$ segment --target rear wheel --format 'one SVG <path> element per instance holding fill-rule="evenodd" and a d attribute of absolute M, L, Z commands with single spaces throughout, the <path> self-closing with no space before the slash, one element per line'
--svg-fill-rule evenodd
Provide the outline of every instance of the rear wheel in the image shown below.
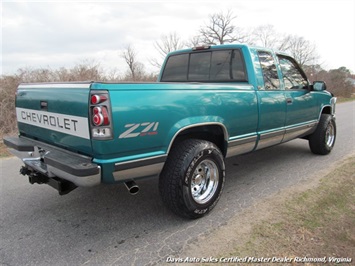
<path fill-rule="evenodd" d="M 322 114 L 319 123 L 315 132 L 309 136 L 309 144 L 311 151 L 315 154 L 325 155 L 329 154 L 334 146 L 336 138 L 336 125 L 335 120 L 333 116 L 329 114 Z"/>
<path fill-rule="evenodd" d="M 216 145 L 208 141 L 193 139 L 189 139 L 180 142 L 172 148 L 171 152 L 162 172 L 160 177 L 159 186 L 160 193 L 163 200 L 167 207 L 175 213 L 180 216 L 191 218 L 199 218 L 203 216 L 213 209 L 220 197 L 223 187 L 225 179 L 225 168 L 223 155 Z"/>

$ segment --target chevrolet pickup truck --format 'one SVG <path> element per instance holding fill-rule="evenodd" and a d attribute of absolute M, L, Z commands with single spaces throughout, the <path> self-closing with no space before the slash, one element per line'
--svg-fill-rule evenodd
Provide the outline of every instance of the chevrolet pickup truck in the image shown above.
<path fill-rule="evenodd" d="M 251 152 L 299 138 L 308 140 L 310 149 L 313 153 L 323 155 L 330 153 L 336 140 L 335 110 L 336 98 L 327 90 L 324 82 L 318 81 L 311 84 L 295 60 L 286 54 L 269 49 L 237 44 L 215 46 L 203 46 L 169 53 L 156 83 L 113 83 L 95 82 L 19 84 L 16 97 L 16 110 L 19 136 L 5 138 L 4 142 L 24 163 L 19 173 L 29 177 L 30 183 L 49 184 L 58 190 L 62 196 L 79 186 L 86 187 L 107 183 L 124 183 L 132 194 L 138 193 L 137 179 L 159 175 L 159 190 L 163 201 L 168 208 L 180 216 L 191 218 L 199 218 L 211 211 L 221 196 L 225 180 L 225 158 Z"/>

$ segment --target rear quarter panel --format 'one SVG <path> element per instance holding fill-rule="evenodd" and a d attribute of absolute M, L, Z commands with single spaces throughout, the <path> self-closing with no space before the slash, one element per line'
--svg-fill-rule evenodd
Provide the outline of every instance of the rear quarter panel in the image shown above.
<path fill-rule="evenodd" d="M 219 84 L 155 83 L 149 84 L 94 84 L 92 88 L 109 90 L 111 100 L 114 132 L 114 139 L 109 141 L 93 141 L 94 157 L 104 159 L 112 159 L 117 162 L 137 159 L 151 156 L 155 156 L 167 153 L 170 144 L 174 137 L 182 128 L 203 123 L 219 123 L 225 125 L 228 133 L 227 139 L 256 132 L 257 120 L 257 100 L 253 86 L 246 84 Z M 136 134 L 122 138 L 122 134 L 133 126 L 138 124 L 142 125 L 131 132 Z M 155 123 L 148 132 L 141 132 L 151 123 Z"/>

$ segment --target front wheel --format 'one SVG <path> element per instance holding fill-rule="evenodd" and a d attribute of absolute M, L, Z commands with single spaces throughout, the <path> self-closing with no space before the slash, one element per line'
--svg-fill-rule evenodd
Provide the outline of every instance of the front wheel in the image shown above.
<path fill-rule="evenodd" d="M 315 132 L 309 136 L 309 144 L 311 151 L 315 154 L 326 155 L 330 153 L 334 146 L 336 138 L 336 125 L 335 120 L 333 116 L 329 114 L 322 114 L 319 123 Z"/>
<path fill-rule="evenodd" d="M 193 139 L 187 139 L 173 146 L 172 150 L 161 174 L 159 182 L 159 188 L 162 199 L 169 209 L 180 216 L 191 218 L 199 218 L 211 211 L 219 199 L 224 185 L 225 177 L 225 168 L 223 155 L 216 145 L 208 141 Z"/>

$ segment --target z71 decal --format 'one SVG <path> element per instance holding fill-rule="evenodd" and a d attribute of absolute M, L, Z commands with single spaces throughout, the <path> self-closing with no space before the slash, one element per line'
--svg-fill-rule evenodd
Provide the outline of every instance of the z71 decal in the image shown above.
<path fill-rule="evenodd" d="M 142 136 L 147 136 L 159 134 L 157 130 L 159 125 L 159 122 L 143 122 L 145 123 L 135 124 L 127 124 L 126 123 L 125 128 L 129 128 L 121 134 L 120 133 L 119 139 L 124 138 L 132 138 Z"/>

